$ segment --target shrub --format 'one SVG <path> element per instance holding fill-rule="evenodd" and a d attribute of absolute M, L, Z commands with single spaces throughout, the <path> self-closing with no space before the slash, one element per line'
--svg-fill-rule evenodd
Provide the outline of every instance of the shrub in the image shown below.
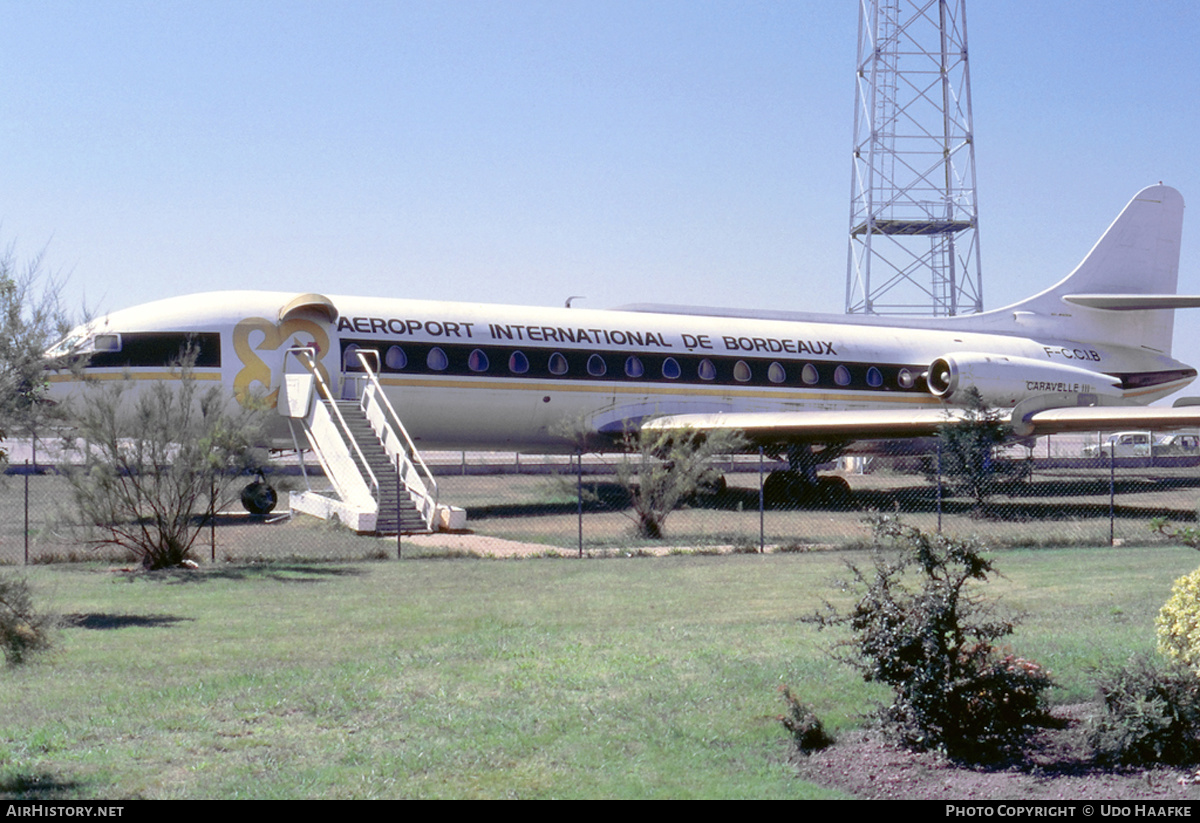
<path fill-rule="evenodd" d="M 255 445 L 261 438 L 264 411 L 256 401 L 237 408 L 219 385 L 207 389 L 193 370 L 198 350 L 190 344 L 181 351 L 173 379 L 142 387 L 130 378 L 94 386 L 73 407 L 73 438 L 64 445 L 74 459 L 66 475 L 73 499 L 71 518 L 87 530 L 87 541 L 97 546 L 119 546 L 129 551 L 148 570 L 179 566 L 189 559 L 193 545 L 220 508 L 227 479 L 261 469 L 266 457 Z"/>
<path fill-rule="evenodd" d="M 1195 675 L 1200 676 L 1200 568 L 1178 579 L 1173 584 L 1171 596 L 1161 609 L 1156 620 L 1159 651 L 1167 660 L 1192 670 Z"/>
<path fill-rule="evenodd" d="M 787 705 L 787 713 L 777 718 L 792 735 L 800 751 L 806 754 L 825 748 L 834 742 L 832 737 L 824 729 L 823 725 L 812 706 L 799 700 L 787 686 L 781 686 L 780 691 Z"/>
<path fill-rule="evenodd" d="M 893 703 L 880 711 L 886 729 L 904 744 L 917 749 L 940 748 L 954 758 L 976 761 L 991 760 L 1008 754 L 1023 745 L 1028 735 L 1046 721 L 1041 694 L 1053 684 L 1048 674 L 1035 663 L 1000 650 L 994 642 L 1013 633 L 1014 621 L 998 616 L 994 605 L 967 588 L 972 581 L 983 582 L 996 571 L 978 543 L 922 533 L 892 517 L 872 517 L 875 535 L 874 568 L 868 572 L 850 564 L 851 581 L 842 585 L 858 594 L 854 608 L 844 615 L 827 602 L 825 611 L 806 619 L 822 628 L 834 626 L 849 628 L 853 636 L 835 645 L 835 656 L 859 670 L 866 681 L 882 681 L 893 689 Z"/>
<path fill-rule="evenodd" d="M 51 631 L 54 622 L 48 615 L 38 612 L 33 606 L 31 589 L 27 579 L 6 575 L 0 575 L 0 648 L 3 652 L 8 665 L 17 665 L 26 661 L 30 654 L 47 649 L 51 646 Z"/>
<path fill-rule="evenodd" d="M 1167 664 L 1143 656 L 1131 659 L 1124 667 L 1100 674 L 1097 685 L 1100 714 L 1090 720 L 1088 726 L 1088 739 L 1098 761 L 1120 765 L 1187 764 L 1200 761 L 1200 680 L 1186 666 Z"/>

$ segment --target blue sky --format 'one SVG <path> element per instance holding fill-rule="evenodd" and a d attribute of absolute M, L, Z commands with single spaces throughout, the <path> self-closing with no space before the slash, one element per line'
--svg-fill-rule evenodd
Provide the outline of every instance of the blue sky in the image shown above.
<path fill-rule="evenodd" d="M 199 290 L 249 288 L 553 305 L 574 294 L 594 309 L 640 300 L 841 312 L 844 298 L 857 17 L 855 2 L 571 2 L 365 2 L 0 0 L 0 238 L 26 258 L 46 246 L 48 266 L 71 274 L 67 297 L 106 310 Z M 1200 205 L 1200 7 L 1192 2 L 974 2 L 968 8 L 985 305 L 993 309 L 1040 290 L 1070 271 L 1137 189 L 1163 180 Z M 1180 289 L 1200 294 L 1200 208 L 1186 215 Z M 1178 323 L 1176 356 L 1200 362 L 1200 323 Z"/>

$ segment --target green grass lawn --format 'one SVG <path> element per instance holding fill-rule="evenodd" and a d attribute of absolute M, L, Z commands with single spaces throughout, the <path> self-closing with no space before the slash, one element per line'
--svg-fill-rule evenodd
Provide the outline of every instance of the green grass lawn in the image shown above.
<path fill-rule="evenodd" d="M 29 568 L 41 602 L 77 624 L 60 630 L 58 650 L 26 667 L 0 670 L 0 796 L 32 798 L 557 797 L 823 797 L 827 792 L 793 777 L 777 688 L 786 682 L 836 730 L 852 728 L 879 693 L 823 653 L 829 639 L 796 619 L 818 607 L 846 558 L 868 561 L 864 553 L 817 552 L 801 554 L 505 561 L 428 559 L 351 564 L 217 565 L 200 572 L 129 577 L 87 564 Z M 1047 666 L 1062 685 L 1052 698 L 1066 703 L 1089 696 L 1087 667 L 1154 647 L 1153 618 L 1175 579 L 1200 561 L 1191 549 L 1153 548 L 1008 550 L 996 556 L 1004 577 L 993 585 L 1008 606 L 1028 614 L 1012 645 Z"/>

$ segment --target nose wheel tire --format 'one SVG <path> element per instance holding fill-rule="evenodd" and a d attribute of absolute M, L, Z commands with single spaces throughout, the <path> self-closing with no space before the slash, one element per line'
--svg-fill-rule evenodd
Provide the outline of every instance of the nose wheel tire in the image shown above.
<path fill-rule="evenodd" d="M 242 504 L 246 511 L 255 515 L 266 515 L 273 511 L 278 501 L 277 492 L 263 480 L 256 480 L 243 488 L 240 496 Z"/>

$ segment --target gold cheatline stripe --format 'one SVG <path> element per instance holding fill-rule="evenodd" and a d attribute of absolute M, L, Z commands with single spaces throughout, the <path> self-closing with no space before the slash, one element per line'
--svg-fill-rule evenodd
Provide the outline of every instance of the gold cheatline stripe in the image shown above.
<path fill-rule="evenodd" d="M 734 390 L 730 387 L 702 387 L 690 386 L 671 391 L 672 386 L 661 384 L 634 386 L 596 382 L 579 384 L 557 383 L 504 383 L 479 380 L 461 381 L 448 378 L 444 380 L 407 380 L 392 378 L 381 378 L 381 385 L 401 388 L 408 387 L 451 388 L 553 392 L 579 392 L 652 395 L 661 394 L 694 396 L 699 395 L 726 396 L 789 400 L 837 400 L 862 402 L 877 398 L 892 403 L 904 402 L 925 405 L 940 405 L 941 401 L 932 395 L 913 393 L 874 392 L 858 394 L 828 394 L 812 389 L 795 389 L 787 392 L 765 388 Z"/>
<path fill-rule="evenodd" d="M 178 372 L 173 373 L 169 372 L 97 373 L 89 373 L 82 377 L 72 374 L 60 374 L 50 375 L 46 380 L 51 383 L 85 382 L 98 381 L 131 380 L 137 381 L 148 380 L 178 380 L 180 376 Z M 220 372 L 198 372 L 194 371 L 191 376 L 198 381 L 222 381 L 222 376 Z"/>

